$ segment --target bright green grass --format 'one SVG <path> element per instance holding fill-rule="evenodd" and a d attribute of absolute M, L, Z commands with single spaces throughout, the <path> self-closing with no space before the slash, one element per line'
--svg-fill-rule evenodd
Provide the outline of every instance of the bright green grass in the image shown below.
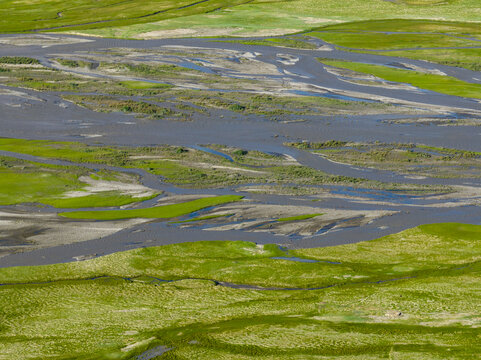
<path fill-rule="evenodd" d="M 124 1 L 106 0 L 100 3 L 87 0 L 77 0 L 69 2 L 68 6 L 57 0 L 39 0 L 25 1 L 3 0 L 0 9 L 0 32 L 21 32 L 60 27 L 60 29 L 78 29 L 99 28 L 149 22 L 181 16 L 203 13 L 227 6 L 232 6 L 245 2 L 245 0 L 213 0 L 206 2 L 200 2 L 189 0 L 128 0 Z"/>
<path fill-rule="evenodd" d="M 452 223 L 442 224 L 425 225 L 372 241 L 333 247 L 291 250 L 288 255 L 321 261 L 317 263 L 289 262 L 272 258 L 287 255 L 275 245 L 258 246 L 248 242 L 197 242 L 147 248 L 118 253 L 83 262 L 60 264 L 31 268 L 24 267 L 0 269 L 0 283 L 25 282 L 36 282 L 44 280 L 81 279 L 102 275 L 135 277 L 143 275 L 175 280 L 186 278 L 201 278 L 243 284 L 263 286 L 311 288 L 331 285 L 339 279 L 349 283 L 417 276 L 424 272 L 447 271 L 455 266 L 472 264 L 478 261 L 481 248 L 481 226 Z M 178 261 L 182 255 L 182 262 Z"/>
<path fill-rule="evenodd" d="M 153 83 L 142 81 L 124 81 L 120 83 L 130 89 L 142 89 L 140 90 L 147 89 L 152 89 L 167 88 L 171 88 L 172 86 L 168 84 L 163 84 Z"/>
<path fill-rule="evenodd" d="M 275 182 L 279 184 L 296 183 L 300 185 L 322 184 L 347 184 L 375 188 L 403 190 L 422 190 L 445 193 L 447 189 L 443 187 L 427 186 L 412 186 L 406 187 L 400 184 L 375 182 L 363 179 L 341 176 L 333 176 L 318 170 L 303 166 L 283 164 L 283 160 L 266 163 L 265 155 L 257 155 L 251 152 L 250 164 L 265 166 L 263 170 L 264 174 L 252 174 L 244 172 L 244 160 L 240 159 L 241 163 L 229 169 L 206 169 L 203 164 L 208 163 L 214 165 L 228 165 L 228 160 L 218 156 L 204 152 L 191 150 L 178 152 L 179 148 L 171 146 L 139 147 L 138 148 L 89 146 L 80 143 L 0 138 L 0 150 L 10 151 L 47 158 L 66 160 L 78 163 L 98 163 L 127 168 L 141 169 L 155 175 L 163 176 L 167 182 L 191 187 L 201 188 L 224 187 L 228 185 L 234 185 L 257 182 Z M 236 167 L 243 168 L 237 171 Z"/>
<path fill-rule="evenodd" d="M 130 156 L 141 155 L 147 155 L 154 151 L 162 157 L 180 159 L 189 156 L 193 156 L 188 160 L 194 160 L 198 153 L 189 152 L 185 154 L 177 154 L 174 147 L 140 148 L 127 148 L 105 147 L 88 146 L 84 144 L 71 142 L 59 142 L 36 140 L 12 139 L 0 139 L 0 149 L 25 154 L 47 158 L 66 160 L 79 163 L 107 163 L 114 166 L 143 169 L 153 174 L 165 177 L 169 182 L 179 184 L 210 187 L 217 185 L 225 185 L 230 181 L 249 181 L 253 180 L 241 174 L 235 179 L 229 178 L 225 174 L 214 170 L 200 169 L 190 167 L 171 161 L 151 159 L 141 159 L 133 160 Z M 226 161 L 210 154 L 202 154 L 204 162 L 216 163 Z"/>
<path fill-rule="evenodd" d="M 384 55 L 402 57 L 418 60 L 422 60 L 450 66 L 460 67 L 475 71 L 481 71 L 481 48 L 475 48 L 473 49 L 447 49 L 425 50 L 409 50 L 385 52 L 381 53 Z"/>
<path fill-rule="evenodd" d="M 105 191 L 79 197 L 64 197 L 70 191 L 82 191 L 88 185 L 78 179 L 82 176 L 90 176 L 96 180 L 109 180 L 119 181 L 115 172 L 100 172 L 101 176 L 90 174 L 90 170 L 75 166 L 57 166 L 19 160 L 8 157 L 0 157 L 0 205 L 10 205 L 26 203 L 38 203 L 53 206 L 59 208 L 108 207 L 121 206 L 150 199 L 158 195 L 158 193 L 145 197 L 137 197 L 125 194 L 120 191 Z"/>
<path fill-rule="evenodd" d="M 381 19 L 430 19 L 437 20 L 441 18 L 453 21 L 481 21 L 481 11 L 478 0 L 463 0 L 445 1 L 441 4 L 433 5 L 433 1 L 419 3 L 407 2 L 394 3 L 382 0 L 345 0 L 340 7 L 338 0 L 323 0 L 321 5 L 318 0 L 295 0 L 293 1 L 256 1 L 226 9 L 222 9 L 214 13 L 198 14 L 165 20 L 121 27 L 106 28 L 84 31 L 88 33 L 102 36 L 117 37 L 143 37 L 145 33 L 156 31 L 177 31 L 183 29 L 196 31 L 202 36 L 229 35 L 227 34 L 247 36 L 266 34 L 285 34 L 314 28 L 320 25 L 341 22 Z M 196 32 L 188 32 L 183 36 L 195 36 Z M 176 36 L 179 32 L 170 34 Z"/>
<path fill-rule="evenodd" d="M 318 29 L 319 32 L 310 32 L 306 35 L 316 36 L 334 44 L 360 50 L 354 51 L 368 53 L 373 50 L 377 54 L 402 57 L 433 62 L 445 65 L 462 67 L 477 71 L 481 70 L 481 48 L 438 49 L 442 47 L 481 46 L 481 41 L 473 41 L 469 38 L 481 39 L 481 26 L 477 23 L 441 21 L 390 19 L 388 20 L 360 21 L 326 26 Z M 412 47 L 416 50 L 400 50 Z M 394 32 L 394 34 L 385 34 L 381 32 Z M 416 34 L 424 31 L 429 34 Z"/>
<path fill-rule="evenodd" d="M 128 195 L 124 195 L 118 191 L 108 191 L 85 196 L 68 198 L 60 198 L 44 200 L 41 202 L 61 209 L 89 208 L 100 207 L 117 207 L 137 202 L 141 202 L 152 199 L 159 195 L 159 193 L 152 194 L 151 196 L 141 197 L 136 197 Z"/>
<path fill-rule="evenodd" d="M 389 34 L 375 33 L 353 32 L 342 32 L 344 31 L 334 32 L 323 31 L 321 32 L 315 32 L 307 33 L 307 35 L 317 37 L 327 42 L 353 49 L 376 50 L 394 50 L 399 49 L 422 48 L 462 47 L 466 47 L 481 46 L 481 42 L 457 38 L 445 35 L 437 34 Z"/>
<path fill-rule="evenodd" d="M 318 214 L 308 214 L 290 217 L 280 218 L 276 220 L 280 222 L 291 221 L 304 220 L 313 218 L 324 214 L 320 213 L 316 213 Z"/>
<path fill-rule="evenodd" d="M 400 19 L 387 19 L 385 20 L 376 20 L 353 22 L 330 25 L 317 29 L 323 31 L 335 31 L 358 32 L 361 38 L 364 34 L 368 35 L 374 32 L 417 33 L 447 34 L 462 37 L 479 37 L 481 40 L 481 28 L 478 23 L 474 23 L 455 21 L 422 20 Z M 390 35 L 386 35 L 387 39 Z"/>
<path fill-rule="evenodd" d="M 163 345 L 174 349 L 161 357 L 168 359 L 414 359 L 477 359 L 480 352 L 479 326 L 481 226 L 456 224 L 434 224 L 419 227 L 373 241 L 343 246 L 292 251 L 289 255 L 340 262 L 341 264 L 293 262 L 270 259 L 284 254 L 274 245 L 259 246 L 246 242 L 199 242 L 133 250 L 114 254 L 87 261 L 43 266 L 0 269 L 0 283 L 11 283 L 0 287 L 0 353 L 4 358 L 27 359 L 130 359 L 148 348 Z M 200 278 L 266 286 L 307 287 L 335 285 L 329 288 L 307 291 L 260 291 L 225 288 L 207 280 L 192 280 Z M 163 283 L 155 278 L 179 280 L 171 283 Z M 403 280 L 375 283 L 380 280 L 396 278 Z"/>
<path fill-rule="evenodd" d="M 65 217 L 75 219 L 115 220 L 121 219 L 142 218 L 160 218 L 164 219 L 177 217 L 209 207 L 241 200 L 243 196 L 225 195 L 223 196 L 211 197 L 203 198 L 183 203 L 159 206 L 150 208 L 140 209 L 118 210 L 94 211 L 84 211 L 60 213 L 59 215 Z"/>
<path fill-rule="evenodd" d="M 345 61 L 321 59 L 321 61 L 327 65 L 351 70 L 376 76 L 389 81 L 407 83 L 419 88 L 433 91 L 449 95 L 481 99 L 481 85 L 465 82 L 449 76 L 421 73 L 413 71 L 389 68 L 384 66 Z"/>
<path fill-rule="evenodd" d="M 39 167 L 32 168 L 30 171 L 20 172 L 4 168 L 0 168 L 0 205 L 10 205 L 22 203 L 48 202 L 60 196 L 67 191 L 72 190 L 77 190 L 81 189 L 83 184 L 78 181 L 78 177 L 74 174 L 70 174 L 66 171 L 44 171 Z"/>

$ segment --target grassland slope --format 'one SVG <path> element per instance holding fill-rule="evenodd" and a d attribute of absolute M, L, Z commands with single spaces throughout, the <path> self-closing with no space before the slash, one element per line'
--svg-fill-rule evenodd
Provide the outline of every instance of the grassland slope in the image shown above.
<path fill-rule="evenodd" d="M 344 246 L 299 250 L 287 253 L 275 245 L 260 246 L 247 242 L 196 242 L 132 250 L 81 262 L 35 267 L 0 268 L 0 352 L 5 358 L 28 359 L 40 358 L 59 359 L 131 359 L 147 350 L 171 349 L 161 357 L 171 359 L 253 359 L 382 359 L 477 359 L 479 354 L 480 255 L 481 226 L 450 223 L 425 225 L 376 240 Z M 228 283 L 241 284 L 233 288 Z"/>

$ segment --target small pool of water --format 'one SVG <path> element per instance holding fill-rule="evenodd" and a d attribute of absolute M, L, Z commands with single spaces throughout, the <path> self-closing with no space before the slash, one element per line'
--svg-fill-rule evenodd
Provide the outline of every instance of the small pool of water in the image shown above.
<path fill-rule="evenodd" d="M 413 195 L 400 194 L 390 191 L 369 189 L 361 188 L 357 188 L 340 186 L 338 187 L 331 187 L 331 193 L 336 194 L 351 196 L 368 198 L 368 199 L 384 201 L 388 200 L 391 201 L 395 201 L 405 203 L 412 203 L 417 196 Z"/>
<path fill-rule="evenodd" d="M 226 159 L 231 162 L 234 162 L 233 158 L 230 156 L 224 153 L 202 146 L 195 145 L 190 147 L 201 151 L 220 156 Z"/>
<path fill-rule="evenodd" d="M 204 73 L 211 74 L 215 74 L 215 72 L 209 68 L 204 66 L 199 65 L 191 62 L 185 61 L 183 61 L 176 64 L 179 66 L 193 70 L 196 70 Z"/>

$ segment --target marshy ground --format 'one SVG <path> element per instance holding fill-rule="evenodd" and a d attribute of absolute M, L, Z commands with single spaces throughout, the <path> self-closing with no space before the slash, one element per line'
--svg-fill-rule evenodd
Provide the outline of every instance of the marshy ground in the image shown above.
<path fill-rule="evenodd" d="M 316 359 L 320 358 L 473 359 L 478 355 L 479 320 L 479 208 L 481 201 L 481 115 L 480 30 L 470 23 L 416 20 L 384 20 L 335 24 L 335 7 L 325 6 L 330 25 L 294 35 L 247 38 L 133 40 L 96 38 L 69 34 L 20 34 L 0 35 L 0 297 L 4 299 L 0 317 L 0 358 L 149 358 Z M 95 20 L 128 27 L 88 29 L 92 24 L 74 25 L 84 33 L 147 38 L 157 36 L 177 21 L 128 25 L 131 20 L 110 18 L 107 12 Z M 452 20 L 459 20 L 459 2 L 452 1 Z M 25 30 L 32 24 L 27 17 L 16 26 Z M 288 18 L 294 28 L 308 20 Z M 208 28 L 212 18 L 195 15 Z M 241 11 L 265 6 L 255 2 Z M 62 21 L 72 15 L 67 11 L 57 16 Z M 197 6 L 190 4 L 162 16 Z M 395 5 L 387 1 L 374 11 Z M 206 7 L 226 5 L 215 0 Z M 232 16 L 223 10 L 213 16 Z"/>

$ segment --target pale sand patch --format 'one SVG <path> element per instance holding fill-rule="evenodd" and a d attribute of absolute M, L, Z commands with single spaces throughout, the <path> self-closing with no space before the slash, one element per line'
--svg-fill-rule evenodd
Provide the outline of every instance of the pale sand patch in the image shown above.
<path fill-rule="evenodd" d="M 159 191 L 157 191 L 139 184 L 116 181 L 97 180 L 87 176 L 82 176 L 78 180 L 89 185 L 80 191 L 71 191 L 63 194 L 62 198 L 73 198 L 96 194 L 104 192 L 117 191 L 125 195 L 129 195 L 136 198 L 151 196 Z"/>
<path fill-rule="evenodd" d="M 363 82 L 367 85 L 373 87 L 378 87 L 390 89 L 410 90 L 415 91 L 419 91 L 419 89 L 413 86 L 408 84 L 391 82 L 387 81 L 373 75 L 360 73 L 346 69 L 342 69 L 328 66 L 324 66 L 324 68 L 327 72 L 336 76 L 342 81 L 354 84 L 364 85 Z"/>
<path fill-rule="evenodd" d="M 0 96 L 9 96 L 18 97 L 26 100 L 30 100 L 43 102 L 46 101 L 42 99 L 28 94 L 26 93 L 14 90 L 6 89 L 0 89 Z"/>
<path fill-rule="evenodd" d="M 131 344 L 121 349 L 122 352 L 126 352 L 130 351 L 135 348 L 141 346 L 146 345 L 157 338 L 153 337 L 151 337 L 151 338 Z"/>
<path fill-rule="evenodd" d="M 425 111 L 433 113 L 444 114 L 450 114 L 454 112 L 459 112 L 477 116 L 481 116 L 481 110 L 477 110 L 471 109 L 454 107 L 450 106 L 434 105 L 418 102 L 405 100 L 379 95 L 368 94 L 361 92 L 337 89 L 328 87 L 319 86 L 311 84 L 297 82 L 293 84 L 300 90 L 324 92 L 327 92 L 344 96 L 362 99 L 377 101 L 388 104 L 396 104 L 403 105 L 414 108 L 420 113 Z"/>
<path fill-rule="evenodd" d="M 302 78 L 307 79 L 311 78 L 309 76 L 299 75 L 291 72 L 287 70 L 283 69 L 283 73 L 286 75 L 292 76 L 296 76 Z"/>
<path fill-rule="evenodd" d="M 164 161 L 179 162 L 180 160 L 165 158 L 161 156 L 151 155 L 134 155 L 129 157 L 129 159 L 135 160 L 140 159 L 144 159 L 159 160 Z"/>
<path fill-rule="evenodd" d="M 101 137 L 104 135 L 98 134 L 80 134 L 81 137 L 90 138 L 96 138 Z"/>
<path fill-rule="evenodd" d="M 150 39 L 173 38 L 189 37 L 210 36 L 219 36 L 232 35 L 236 32 L 243 30 L 244 28 L 239 27 L 237 28 L 182 28 L 167 30 L 157 30 L 141 33 L 134 36 L 134 38 L 139 39 Z"/>
<path fill-rule="evenodd" d="M 213 231 L 240 230 L 258 232 L 269 232 L 286 235 L 293 234 L 298 234 L 304 236 L 309 236 L 315 234 L 322 228 L 327 225 L 333 225 L 329 231 L 332 231 L 347 226 L 361 226 L 381 217 L 394 214 L 394 211 L 345 210 L 318 208 L 306 206 L 260 204 L 247 201 L 224 205 L 207 215 L 232 215 L 228 218 L 217 218 L 208 222 L 219 225 L 207 228 L 204 230 Z M 312 218 L 302 220 L 279 222 L 275 220 L 280 218 L 286 218 L 309 214 L 319 214 L 323 214 Z M 186 223 L 181 225 L 183 227 L 189 227 L 194 224 Z"/>
<path fill-rule="evenodd" d="M 284 54 L 278 53 L 280 54 L 277 54 L 278 59 L 277 61 L 285 65 L 290 66 L 294 65 L 299 61 L 299 57 L 293 56 L 289 54 Z"/>
<path fill-rule="evenodd" d="M 447 74 L 437 69 L 430 69 L 416 65 L 407 63 L 401 63 L 403 62 L 399 63 L 399 64 L 405 67 L 414 71 L 420 72 L 428 74 L 432 74 L 436 75 L 447 76 Z"/>
<path fill-rule="evenodd" d="M 300 165 L 300 164 L 293 156 L 286 154 L 282 154 L 282 155 L 286 162 L 283 164 L 294 165 Z"/>
<path fill-rule="evenodd" d="M 206 198 L 215 196 L 216 195 L 202 194 L 195 194 L 193 195 L 174 195 L 162 198 L 157 201 L 158 206 L 159 205 L 165 205 L 176 204 L 190 201 L 195 200 L 202 198 Z"/>
<path fill-rule="evenodd" d="M 305 29 L 295 28 L 274 28 L 272 29 L 266 29 L 253 31 L 249 31 L 239 32 L 231 35 L 236 36 L 246 37 L 259 36 L 276 36 L 290 34 L 299 32 Z"/>
<path fill-rule="evenodd" d="M 425 176 L 415 175 L 411 175 L 409 176 L 403 176 L 407 179 L 411 179 L 418 180 L 427 179 L 427 177 Z"/>
<path fill-rule="evenodd" d="M 481 188 L 466 186 L 450 186 L 456 191 L 451 193 L 429 196 L 427 199 L 434 202 L 429 204 L 403 204 L 404 207 L 435 208 L 452 208 L 464 206 L 481 206 Z M 350 196 L 339 194 L 326 193 L 315 196 L 320 200 L 329 199 L 344 199 L 348 198 L 353 203 L 387 206 L 396 204 L 395 202 L 372 200 L 358 196 Z"/>
<path fill-rule="evenodd" d="M 79 38 L 69 37 L 62 37 L 50 35 L 46 35 L 34 34 L 36 35 L 22 36 L 8 37 L 0 39 L 0 44 L 4 44 L 18 46 L 40 46 L 44 48 L 59 45 L 74 44 L 92 42 L 93 40 Z"/>
<path fill-rule="evenodd" d="M 463 199 L 470 200 L 477 203 L 481 203 L 481 188 L 479 187 L 464 185 L 459 186 L 452 186 L 457 192 L 448 194 L 444 195 L 441 195 L 435 198 L 442 199 Z"/>
<path fill-rule="evenodd" d="M 225 166 L 219 165 L 214 165 L 207 163 L 193 163 L 192 166 L 205 169 L 212 169 L 216 170 L 217 169 L 228 170 L 234 172 L 240 172 L 256 174 L 266 174 L 266 172 L 257 170 L 247 169 L 236 167 Z"/>
<path fill-rule="evenodd" d="M 305 23 L 308 24 L 319 24 L 324 23 L 322 24 L 331 23 L 340 23 L 344 21 L 331 19 L 326 18 L 308 17 L 297 17 Z"/>
<path fill-rule="evenodd" d="M 141 33 L 134 36 L 137 39 L 153 39 L 170 38 L 193 37 L 200 37 L 207 36 L 211 37 L 222 36 L 243 37 L 258 36 L 274 36 L 294 33 L 304 30 L 297 28 L 277 28 L 257 30 L 253 31 L 240 27 L 225 27 L 221 28 L 184 28 L 165 30 L 157 30 Z"/>
<path fill-rule="evenodd" d="M 12 238 L 18 239 L 18 245 L 6 246 L 2 246 L 1 249 L 7 252 L 19 252 L 48 247 L 69 244 L 101 238 L 115 233 L 126 228 L 148 221 L 148 219 L 132 219 L 106 222 L 86 221 L 76 221 L 58 217 L 56 214 L 50 214 L 29 213 L 2 211 L 0 213 L 0 238 L 4 236 Z"/>
<path fill-rule="evenodd" d="M 433 327 L 450 326 L 454 324 L 458 324 L 464 326 L 469 326 L 475 328 L 481 327 L 481 318 L 479 314 L 471 313 L 436 313 L 434 318 L 429 321 L 421 322 L 420 325 L 425 326 Z"/>

